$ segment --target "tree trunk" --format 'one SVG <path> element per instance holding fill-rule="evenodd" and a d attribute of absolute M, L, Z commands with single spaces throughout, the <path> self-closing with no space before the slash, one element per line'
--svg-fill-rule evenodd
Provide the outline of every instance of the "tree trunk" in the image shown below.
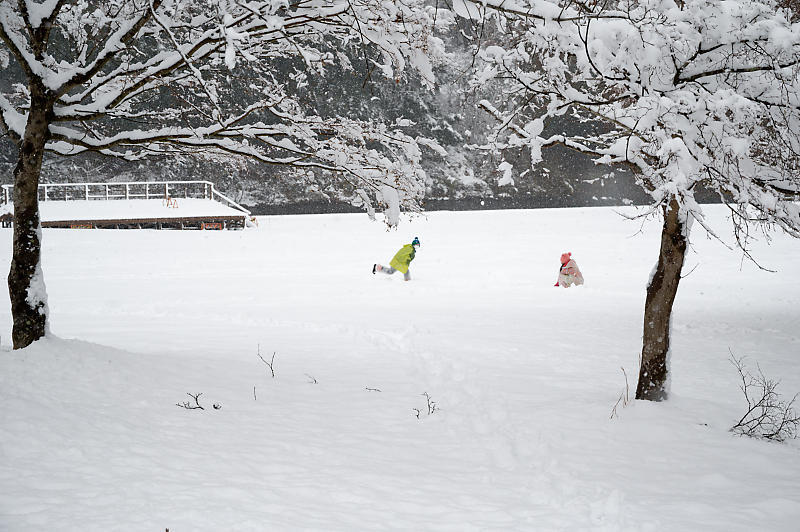
<path fill-rule="evenodd" d="M 647 289 L 644 318 L 643 345 L 638 383 L 636 393 L 636 399 L 659 401 L 667 399 L 668 358 L 670 346 L 671 313 L 681 274 L 687 245 L 687 228 L 677 200 L 673 198 L 663 210 L 664 223 L 662 229 L 660 253 L 657 265 Z"/>
<path fill-rule="evenodd" d="M 12 336 L 14 349 L 23 348 L 44 336 L 46 331 L 47 305 L 41 266 L 40 219 L 38 201 L 38 186 L 45 144 L 49 135 L 48 127 L 51 107 L 45 99 L 32 94 L 30 111 L 24 135 L 19 147 L 18 161 L 14 171 L 14 191 L 13 195 L 14 209 L 13 253 L 8 283 L 13 322 Z"/>

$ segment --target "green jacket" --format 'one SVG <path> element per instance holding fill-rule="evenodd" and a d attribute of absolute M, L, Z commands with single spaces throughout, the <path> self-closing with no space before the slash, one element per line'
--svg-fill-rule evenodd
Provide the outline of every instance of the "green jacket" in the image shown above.
<path fill-rule="evenodd" d="M 407 273 L 411 262 L 415 257 L 415 250 L 413 244 L 406 244 L 394 256 L 390 263 L 391 267 L 402 273 Z"/>

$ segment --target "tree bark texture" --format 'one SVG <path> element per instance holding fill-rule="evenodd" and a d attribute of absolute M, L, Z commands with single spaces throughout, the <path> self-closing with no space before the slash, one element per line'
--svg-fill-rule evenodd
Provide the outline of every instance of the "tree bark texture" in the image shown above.
<path fill-rule="evenodd" d="M 14 171 L 14 189 L 13 196 L 14 208 L 13 253 L 8 280 L 13 322 L 12 337 L 14 349 L 23 348 L 44 336 L 46 331 L 47 307 L 43 285 L 41 265 L 40 217 L 38 202 L 38 187 L 45 145 L 49 135 L 48 125 L 50 121 L 51 107 L 44 97 L 32 94 L 31 107 L 24 135 L 19 145 L 18 161 Z"/>
<path fill-rule="evenodd" d="M 638 382 L 636 393 L 636 399 L 659 401 L 667 399 L 668 359 L 670 344 L 670 328 L 673 305 L 681 275 L 687 244 L 686 225 L 677 200 L 673 198 L 663 210 L 663 222 L 660 251 L 658 262 L 647 289 L 644 317 L 643 344 Z"/>

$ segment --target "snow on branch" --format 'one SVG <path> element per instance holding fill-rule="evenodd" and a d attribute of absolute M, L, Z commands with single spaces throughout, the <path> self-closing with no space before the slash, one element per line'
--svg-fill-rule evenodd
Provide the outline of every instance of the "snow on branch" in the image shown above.
<path fill-rule="evenodd" d="M 340 59 L 350 66 L 342 51 L 358 40 L 382 58 L 381 70 L 398 81 L 405 71 L 414 70 L 426 85 L 433 85 L 433 64 L 445 57 L 443 44 L 434 32 L 453 21 L 422 0 L 332 0 L 328 2 L 260 0 L 241 2 L 230 0 L 109 0 L 100 4 L 49 0 L 42 4 L 24 1 L 0 3 L 0 40 L 23 73 L 28 93 L 0 93 L 0 126 L 14 138 L 22 138 L 32 102 L 48 107 L 50 139 L 45 149 L 66 156 L 90 151 L 131 159 L 180 151 L 206 151 L 253 158 L 267 163 L 319 168 L 337 172 L 363 194 L 371 194 L 377 203 L 396 202 L 386 188 L 396 191 L 400 205 L 413 210 L 423 191 L 424 175 L 419 165 L 420 145 L 442 153 L 434 141 L 402 132 L 403 124 L 392 126 L 334 116 L 319 116 L 296 96 L 303 80 L 285 73 L 304 69 L 304 76 L 322 76 Z M 19 79 L 19 69 L 0 61 L 0 70 Z"/>
<path fill-rule="evenodd" d="M 625 164 L 633 167 L 637 182 L 652 196 L 655 206 L 676 197 L 686 219 L 704 220 L 693 193 L 701 187 L 717 192 L 725 201 L 755 210 L 758 222 L 800 236 L 800 92 L 800 28 L 775 1 L 719 2 L 711 0 L 603 2 L 518 0 L 514 2 L 477 2 L 462 0 L 458 14 L 473 19 L 477 13 L 503 27 L 504 36 L 483 47 L 472 83 L 477 86 L 492 84 L 494 97 L 478 104 L 495 119 L 495 141 L 486 149 L 530 149 L 532 165 L 541 162 L 540 149 L 557 143 L 592 156 L 597 164 Z"/>

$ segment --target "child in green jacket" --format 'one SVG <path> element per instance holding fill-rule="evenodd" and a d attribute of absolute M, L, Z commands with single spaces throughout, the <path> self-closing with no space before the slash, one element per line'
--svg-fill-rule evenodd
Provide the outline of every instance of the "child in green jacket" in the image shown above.
<path fill-rule="evenodd" d="M 397 271 L 403 272 L 405 281 L 409 281 L 410 277 L 409 266 L 420 246 L 420 241 L 416 236 L 410 244 L 404 245 L 394 256 L 390 263 L 390 267 L 383 266 L 379 264 L 373 264 L 372 274 L 376 274 L 376 271 L 391 275 Z"/>

